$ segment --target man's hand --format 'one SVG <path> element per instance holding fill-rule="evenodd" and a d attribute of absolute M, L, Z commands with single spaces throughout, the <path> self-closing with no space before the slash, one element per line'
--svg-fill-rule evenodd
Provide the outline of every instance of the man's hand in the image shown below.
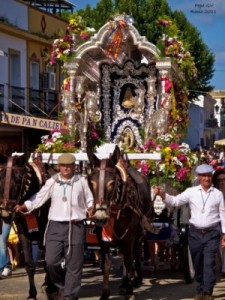
<path fill-rule="evenodd" d="M 164 189 L 160 186 L 154 186 L 153 189 L 155 195 L 159 195 L 162 199 L 163 201 L 165 198 L 165 193 Z"/>
<path fill-rule="evenodd" d="M 27 212 L 28 211 L 26 205 L 25 204 L 19 205 L 18 204 L 14 207 L 14 211 L 17 213 L 18 212 Z"/>
<path fill-rule="evenodd" d="M 92 218 L 94 215 L 94 209 L 95 208 L 91 207 L 87 209 L 87 216 L 88 218 Z"/>

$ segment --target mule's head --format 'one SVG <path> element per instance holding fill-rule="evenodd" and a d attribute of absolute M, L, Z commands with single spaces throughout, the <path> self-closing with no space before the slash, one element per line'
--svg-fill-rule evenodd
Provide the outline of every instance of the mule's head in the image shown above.
<path fill-rule="evenodd" d="M 90 163 L 92 170 L 88 177 L 88 182 L 94 198 L 94 204 L 95 214 L 94 216 L 96 220 L 96 225 L 101 226 L 106 224 L 110 216 L 112 206 L 115 202 L 117 196 L 118 180 L 119 180 L 118 175 L 118 171 L 116 167 L 115 167 L 120 157 L 120 150 L 118 146 L 116 146 L 114 151 L 112 155 L 108 159 L 104 159 L 100 160 L 93 152 L 87 149 L 87 153 Z"/>
<path fill-rule="evenodd" d="M 10 208 L 13 204 L 17 203 L 29 198 L 30 196 L 38 191 L 39 187 L 38 179 L 32 167 L 28 164 L 28 160 L 30 155 L 28 153 L 21 156 L 16 156 L 8 158 L 0 153 L 0 202 L 7 203 Z"/>

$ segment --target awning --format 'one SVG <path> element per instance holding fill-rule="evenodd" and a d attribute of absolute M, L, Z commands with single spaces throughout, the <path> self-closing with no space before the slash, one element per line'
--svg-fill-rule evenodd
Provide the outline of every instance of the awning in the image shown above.
<path fill-rule="evenodd" d="M 220 139 L 222 140 L 218 140 L 214 142 L 214 145 L 217 146 L 225 146 L 225 139 Z"/>

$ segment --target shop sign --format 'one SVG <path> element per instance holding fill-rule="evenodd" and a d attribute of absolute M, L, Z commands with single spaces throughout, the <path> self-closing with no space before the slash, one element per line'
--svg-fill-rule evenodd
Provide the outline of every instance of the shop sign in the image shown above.
<path fill-rule="evenodd" d="M 0 112 L 0 123 L 5 124 L 19 126 L 33 128 L 37 129 L 48 130 L 48 131 L 54 129 L 56 130 L 61 128 L 63 123 L 57 120 L 45 119 L 28 116 L 23 115 L 13 114 L 4 112 Z"/>

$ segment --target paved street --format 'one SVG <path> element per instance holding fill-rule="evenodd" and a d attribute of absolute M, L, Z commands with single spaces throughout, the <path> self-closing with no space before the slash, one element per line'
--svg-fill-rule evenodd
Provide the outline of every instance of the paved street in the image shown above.
<path fill-rule="evenodd" d="M 183 279 L 182 274 L 178 271 L 172 271 L 167 268 L 160 267 L 162 268 L 155 272 L 151 272 L 147 266 L 143 266 L 144 274 L 144 283 L 141 288 L 136 290 L 136 300 L 192 300 L 195 294 L 195 283 L 191 284 L 186 284 Z M 0 300 L 25 300 L 28 294 L 27 291 L 28 287 L 26 274 L 24 268 L 19 268 L 13 272 L 13 275 L 0 281 Z M 79 299 L 86 300 L 98 300 L 101 290 L 101 284 L 102 278 L 100 269 L 98 267 L 94 267 L 90 264 L 85 264 L 83 276 L 81 294 Z M 121 275 L 120 264 L 120 257 L 113 257 L 113 264 L 111 272 L 111 295 L 110 299 L 119 300 L 124 300 L 124 298 L 117 295 L 118 288 L 120 284 Z M 214 292 L 215 300 L 225 300 L 225 278 L 221 278 L 218 273 L 218 284 L 217 284 Z M 46 299 L 41 291 L 41 285 L 43 282 L 44 275 L 42 269 L 40 268 L 37 270 L 36 281 L 38 289 L 38 300 L 46 300 Z"/>

